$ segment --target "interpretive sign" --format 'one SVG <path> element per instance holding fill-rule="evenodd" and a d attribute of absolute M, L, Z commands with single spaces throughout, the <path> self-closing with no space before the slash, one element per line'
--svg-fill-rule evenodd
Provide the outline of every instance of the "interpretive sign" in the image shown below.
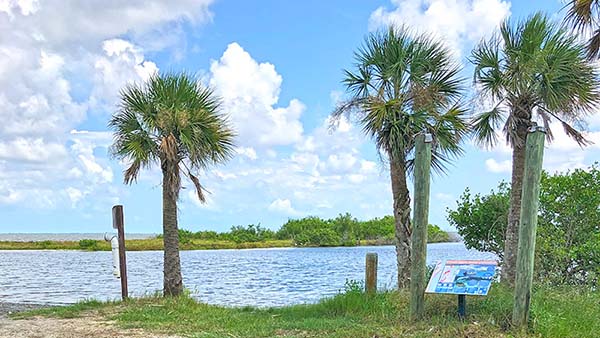
<path fill-rule="evenodd" d="M 426 293 L 436 293 L 466 295 L 478 295 L 483 296 L 487 295 L 496 271 L 497 265 L 497 261 L 479 260 L 449 260 L 444 262 L 438 262 L 435 267 L 430 280 L 426 289 Z"/>

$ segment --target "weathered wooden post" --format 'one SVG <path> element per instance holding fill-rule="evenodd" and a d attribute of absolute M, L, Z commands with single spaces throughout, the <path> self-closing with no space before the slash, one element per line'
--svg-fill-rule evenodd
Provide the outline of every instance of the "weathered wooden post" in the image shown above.
<path fill-rule="evenodd" d="M 410 314 L 412 319 L 421 319 L 424 313 L 424 294 L 427 282 L 426 279 L 426 262 L 427 234 L 429 207 L 430 179 L 432 136 L 427 133 L 422 133 L 416 137 L 414 169 L 414 198 L 413 221 L 413 228 L 411 236 L 412 243 L 411 262 L 411 271 L 410 290 L 411 294 L 410 303 Z"/>
<path fill-rule="evenodd" d="M 112 207 L 113 228 L 117 229 L 119 249 L 119 265 L 120 271 L 121 289 L 122 299 L 125 300 L 128 298 L 127 271 L 126 266 L 126 252 L 125 243 L 124 226 L 123 205 L 116 205 Z"/>
<path fill-rule="evenodd" d="M 367 253 L 366 256 L 365 284 L 365 290 L 367 294 L 375 294 L 377 290 L 377 273 L 378 257 L 376 253 Z"/>
<path fill-rule="evenodd" d="M 540 126 L 535 126 L 530 128 L 526 143 L 526 154 L 522 195 L 517 260 L 517 267 L 515 283 L 514 304 L 512 321 L 514 326 L 519 328 L 523 328 L 527 326 L 529 315 L 533 275 L 537 219 L 539 200 L 540 185 L 543 157 L 545 133 L 545 129 Z"/>

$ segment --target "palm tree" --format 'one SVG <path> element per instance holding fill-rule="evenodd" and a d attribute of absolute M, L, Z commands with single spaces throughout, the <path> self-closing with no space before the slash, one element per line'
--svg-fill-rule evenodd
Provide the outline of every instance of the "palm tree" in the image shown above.
<path fill-rule="evenodd" d="M 586 59 L 585 46 L 566 30 L 551 22 L 545 15 L 538 13 L 525 20 L 512 25 L 508 20 L 501 25 L 499 33 L 487 41 L 483 42 L 472 51 L 471 60 L 475 67 L 474 79 L 480 98 L 494 106 L 491 110 L 476 114 L 473 123 L 473 129 L 480 144 L 491 147 L 497 143 L 497 131 L 501 126 L 507 142 L 512 148 L 512 171 L 511 194 L 508 224 L 506 233 L 502 277 L 509 285 L 513 285 L 515 273 L 522 186 L 524 172 L 525 150 L 525 143 L 529 128 L 533 125 L 536 117 L 546 128 L 548 141 L 552 140 L 553 136 L 549 124 L 554 120 L 561 123 L 565 132 L 581 146 L 588 144 L 583 134 L 571 126 L 594 109 L 599 100 L 597 73 L 592 64 Z"/>
<path fill-rule="evenodd" d="M 110 151 L 115 157 L 129 162 L 129 166 L 124 172 L 124 183 L 130 184 L 136 181 L 141 169 L 159 165 L 162 172 L 164 264 L 164 296 L 175 296 L 183 293 L 183 288 L 179 252 L 177 205 L 181 184 L 181 176 L 187 176 L 194 185 L 200 201 L 205 202 L 203 188 L 194 172 L 227 160 L 232 155 L 234 133 L 223 115 L 219 113 L 219 101 L 210 89 L 203 88 L 195 78 L 185 73 L 156 75 L 143 84 L 130 84 L 121 91 L 120 104 L 118 111 L 112 118 L 108 125 L 114 130 L 114 142 Z"/>
<path fill-rule="evenodd" d="M 566 5 L 568 11 L 565 19 L 566 23 L 570 24 L 572 28 L 581 33 L 588 32 L 592 34 L 587 43 L 587 54 L 590 59 L 598 58 L 600 55 L 600 0 L 570 0 Z"/>
<path fill-rule="evenodd" d="M 351 96 L 348 100 L 339 105 L 332 115 L 338 118 L 344 114 L 354 115 L 366 134 L 374 140 L 381 158 L 389 160 L 393 200 L 399 289 L 409 285 L 411 246 L 411 210 L 407 176 L 412 170 L 415 136 L 422 132 L 432 133 L 434 142 L 433 146 L 432 165 L 436 171 L 444 171 L 448 161 L 462 153 L 461 142 L 468 130 L 464 112 L 459 103 L 462 92 L 462 80 L 459 76 L 460 68 L 452 59 L 448 50 L 439 43 L 425 36 L 413 36 L 404 29 L 390 27 L 387 31 L 370 34 L 363 45 L 355 54 L 356 66 L 352 71 L 346 70 L 343 82 Z"/>

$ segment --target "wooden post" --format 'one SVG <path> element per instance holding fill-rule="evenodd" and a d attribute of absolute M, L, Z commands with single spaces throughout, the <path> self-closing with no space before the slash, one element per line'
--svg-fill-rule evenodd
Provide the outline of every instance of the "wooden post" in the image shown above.
<path fill-rule="evenodd" d="M 126 252 L 125 241 L 124 226 L 123 205 L 117 205 L 112 207 L 113 228 L 117 229 L 119 246 L 119 265 L 120 271 L 121 289 L 122 299 L 125 300 L 128 298 L 127 271 L 126 266 Z"/>
<path fill-rule="evenodd" d="M 515 283 L 514 304 L 512 321 L 514 326 L 518 328 L 525 328 L 528 322 L 533 276 L 536 233 L 540 185 L 543 157 L 545 133 L 545 128 L 538 126 L 533 126 L 529 131 L 526 142 L 526 153 L 520 218 L 516 276 Z"/>
<path fill-rule="evenodd" d="M 410 314 L 412 319 L 421 319 L 424 313 L 424 294 L 426 286 L 426 264 L 427 234 L 429 207 L 430 181 L 431 156 L 432 138 L 431 134 L 423 133 L 417 136 L 415 141 L 414 182 L 414 196 L 413 227 L 411 237 L 412 242 L 410 291 L 411 295 L 410 302 Z"/>
<path fill-rule="evenodd" d="M 377 273 L 378 257 L 376 253 L 367 253 L 366 256 L 365 284 L 365 290 L 367 294 L 375 294 L 377 291 Z"/>

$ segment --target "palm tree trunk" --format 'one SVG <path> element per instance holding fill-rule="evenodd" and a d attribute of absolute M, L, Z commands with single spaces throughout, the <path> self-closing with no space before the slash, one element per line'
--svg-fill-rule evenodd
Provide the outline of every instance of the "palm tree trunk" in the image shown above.
<path fill-rule="evenodd" d="M 515 143 L 512 154 L 512 167 L 511 190 L 510 203 L 507 227 L 505 237 L 505 243 L 503 261 L 503 266 L 501 274 L 502 280 L 509 285 L 514 285 L 515 280 L 519 231 L 521 204 L 521 196 L 524 174 L 524 167 L 526 154 L 525 149 L 525 144 L 528 126 L 520 123 L 517 128 L 517 138 L 523 141 Z"/>
<path fill-rule="evenodd" d="M 163 161 L 162 165 L 163 179 L 163 231 L 164 253 L 164 296 L 176 296 L 183 293 L 183 287 L 179 251 L 178 223 L 177 216 L 177 193 L 175 187 L 179 189 L 178 175 L 174 173 L 179 170 L 176 163 L 168 161 Z"/>
<path fill-rule="evenodd" d="M 390 172 L 392 187 L 394 215 L 395 219 L 395 229 L 398 276 L 398 289 L 408 288 L 410 282 L 411 252 L 411 218 L 410 197 L 407 185 L 405 161 L 404 158 L 398 158 L 390 154 Z"/>

